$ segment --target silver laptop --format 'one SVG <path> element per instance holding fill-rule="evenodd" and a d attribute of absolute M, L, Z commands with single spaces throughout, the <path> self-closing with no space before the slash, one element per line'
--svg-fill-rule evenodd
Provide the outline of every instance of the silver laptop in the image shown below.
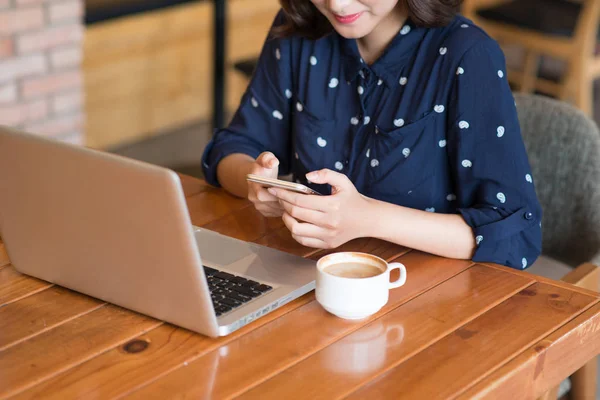
<path fill-rule="evenodd" d="M 126 158 L 54 141 L 0 127 L 0 233 L 13 266 L 21 272 L 177 325 L 213 337 L 226 335 L 314 289 L 315 269 L 314 261 L 232 238 L 192 226 L 179 177 L 173 171 Z"/>

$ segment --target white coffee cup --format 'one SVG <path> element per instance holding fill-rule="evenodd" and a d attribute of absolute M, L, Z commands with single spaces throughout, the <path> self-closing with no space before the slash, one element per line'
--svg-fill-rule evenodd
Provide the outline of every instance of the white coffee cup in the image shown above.
<path fill-rule="evenodd" d="M 406 267 L 400 263 L 388 263 L 383 259 L 366 253 L 350 252 L 341 253 L 334 253 L 321 258 L 317 263 L 316 292 L 316 300 L 329 312 L 343 319 L 363 319 L 378 312 L 387 302 L 389 298 L 389 289 L 398 288 L 406 283 Z M 344 266 L 348 266 L 349 271 L 348 275 L 361 276 L 358 264 L 366 266 L 364 272 L 369 272 L 367 277 L 352 277 L 344 276 Z M 390 282 L 390 272 L 394 269 L 399 269 L 400 277 L 395 282 Z"/>

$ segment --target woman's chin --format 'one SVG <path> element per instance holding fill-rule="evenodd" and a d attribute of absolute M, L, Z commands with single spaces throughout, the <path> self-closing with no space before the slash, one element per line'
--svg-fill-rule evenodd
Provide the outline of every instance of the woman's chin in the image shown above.
<path fill-rule="evenodd" d="M 369 30 L 362 27 L 342 25 L 343 24 L 335 23 L 334 28 L 339 35 L 347 39 L 359 39 L 365 37 L 369 32 Z"/>

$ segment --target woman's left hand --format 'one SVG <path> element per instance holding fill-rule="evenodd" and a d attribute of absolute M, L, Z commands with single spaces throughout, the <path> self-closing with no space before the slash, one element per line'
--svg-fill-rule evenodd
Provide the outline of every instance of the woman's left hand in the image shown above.
<path fill-rule="evenodd" d="M 359 193 L 347 176 L 328 169 L 307 173 L 307 179 L 314 183 L 321 184 L 329 184 L 333 187 L 331 196 L 308 195 L 281 189 L 269 188 L 268 191 L 279 199 L 285 211 L 282 218 L 295 240 L 304 246 L 325 249 L 335 248 L 355 238 L 366 236 L 365 230 L 368 226 L 368 212 L 370 204 L 368 199 Z"/>

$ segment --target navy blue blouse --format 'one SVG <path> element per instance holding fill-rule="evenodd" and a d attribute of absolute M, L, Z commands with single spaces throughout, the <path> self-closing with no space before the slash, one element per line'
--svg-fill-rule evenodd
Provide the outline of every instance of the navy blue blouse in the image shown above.
<path fill-rule="evenodd" d="M 216 171 L 219 160 L 233 153 L 244 153 L 256 158 L 262 151 L 272 151 L 280 161 L 280 174 L 292 173 L 295 180 L 322 192 L 330 193 L 330 188 L 307 182 L 305 173 L 327 167 L 347 175 L 359 191 L 366 196 L 403 206 L 439 213 L 460 213 L 475 232 L 477 247 L 473 261 L 494 262 L 523 270 L 535 261 L 541 250 L 541 212 L 520 130 L 514 99 L 506 79 L 504 55 L 496 42 L 463 16 L 457 16 L 451 24 L 442 28 L 420 28 L 409 22 L 403 27 L 381 57 L 370 66 L 361 59 L 355 40 L 346 39 L 335 33 L 316 41 L 298 37 L 266 40 L 257 69 L 229 127 L 219 131 L 206 149 L 203 158 L 204 173 L 209 183 L 218 186 Z M 282 21 L 281 13 L 275 20 L 275 25 Z"/>

